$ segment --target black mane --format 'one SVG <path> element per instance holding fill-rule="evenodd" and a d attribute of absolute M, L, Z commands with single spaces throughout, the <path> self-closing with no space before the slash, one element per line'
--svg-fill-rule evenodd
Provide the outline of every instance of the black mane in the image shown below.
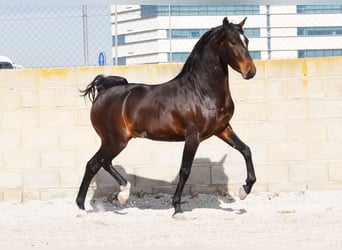
<path fill-rule="evenodd" d="M 181 71 L 175 78 L 175 79 L 181 77 L 186 73 L 191 72 L 194 68 L 194 66 L 199 64 L 202 59 L 203 52 L 205 47 L 210 41 L 214 39 L 218 40 L 222 39 L 225 34 L 225 29 L 222 25 L 214 28 L 212 28 L 202 35 L 202 36 L 195 45 L 192 51 L 185 62 Z"/>

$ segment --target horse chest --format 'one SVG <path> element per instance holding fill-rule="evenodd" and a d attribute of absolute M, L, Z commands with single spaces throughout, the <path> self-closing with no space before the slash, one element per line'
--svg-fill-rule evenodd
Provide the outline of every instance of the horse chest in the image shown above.
<path fill-rule="evenodd" d="M 225 123 L 225 124 L 229 122 L 233 115 L 234 110 L 234 106 L 232 104 L 231 106 L 225 107 L 223 107 L 217 110 L 216 115 L 216 119 L 217 123 Z"/>
<path fill-rule="evenodd" d="M 233 114 L 234 110 L 234 104 L 229 94 L 227 96 L 227 93 L 224 97 L 216 101 L 213 109 L 215 111 L 212 118 L 214 118 L 216 122 L 228 122 L 231 118 Z"/>
<path fill-rule="evenodd" d="M 196 118 L 195 118 L 198 130 L 202 139 L 207 138 L 217 133 L 227 127 L 228 124 L 233 114 L 234 107 L 233 103 L 228 104 L 230 105 L 218 105 L 220 106 L 215 105 L 208 107 L 202 107 L 201 111 L 201 115 L 197 114 Z"/>

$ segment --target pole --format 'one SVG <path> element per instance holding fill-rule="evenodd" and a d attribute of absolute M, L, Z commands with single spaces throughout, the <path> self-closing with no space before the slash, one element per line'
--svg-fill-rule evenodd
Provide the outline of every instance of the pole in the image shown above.
<path fill-rule="evenodd" d="M 169 16 L 169 39 L 170 53 L 169 51 L 170 59 L 170 63 L 174 62 L 173 61 L 172 54 L 172 37 L 171 33 L 172 29 L 171 20 L 171 5 L 168 5 L 169 13 L 168 12 Z"/>
<path fill-rule="evenodd" d="M 84 52 L 84 65 L 87 66 L 89 65 L 89 59 L 88 42 L 88 32 L 87 15 L 87 6 L 85 5 L 83 5 L 82 9 L 83 27 L 83 34 Z"/>
<path fill-rule="evenodd" d="M 115 5 L 115 19 L 114 23 L 115 29 L 115 45 L 114 43 L 115 49 L 115 57 L 114 62 L 115 60 L 115 65 L 118 65 L 118 26 L 117 22 L 118 20 L 117 5 Z"/>
<path fill-rule="evenodd" d="M 266 10 L 267 26 L 267 47 L 268 59 L 271 59 L 271 35 L 270 18 L 270 5 L 266 5 Z"/>

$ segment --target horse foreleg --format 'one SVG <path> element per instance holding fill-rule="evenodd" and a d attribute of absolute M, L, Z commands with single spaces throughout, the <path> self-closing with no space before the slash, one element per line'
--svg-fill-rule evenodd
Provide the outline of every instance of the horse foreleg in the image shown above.
<path fill-rule="evenodd" d="M 252 160 L 252 156 L 250 148 L 242 141 L 239 138 L 232 129 L 230 125 L 225 129 L 225 130 L 218 135 L 217 136 L 224 141 L 237 150 L 242 154 L 244 158 L 246 163 L 247 173 L 246 184 L 241 187 L 239 191 L 239 195 L 240 199 L 245 199 L 249 193 L 250 193 L 253 186 L 256 181 L 256 177 L 255 175 L 254 168 Z"/>
<path fill-rule="evenodd" d="M 199 140 L 197 132 L 196 134 L 192 134 L 186 137 L 184 146 L 182 159 L 181 166 L 179 174 L 179 179 L 177 187 L 173 198 L 172 205 L 174 206 L 175 210 L 173 217 L 175 218 L 179 218 L 182 213 L 181 204 L 181 197 L 185 184 L 189 177 L 191 170 L 192 163 L 199 144 Z"/>

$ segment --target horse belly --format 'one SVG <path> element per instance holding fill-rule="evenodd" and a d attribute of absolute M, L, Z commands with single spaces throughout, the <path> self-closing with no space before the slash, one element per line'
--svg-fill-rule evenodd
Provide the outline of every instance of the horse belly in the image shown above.
<path fill-rule="evenodd" d="M 160 114 L 159 117 L 152 117 L 149 115 L 142 116 L 140 119 L 135 122 L 135 126 L 133 127 L 134 131 L 133 132 L 133 136 L 137 137 L 146 138 L 154 140 L 165 141 L 184 141 L 184 129 L 181 123 L 172 119 L 165 114 Z"/>

